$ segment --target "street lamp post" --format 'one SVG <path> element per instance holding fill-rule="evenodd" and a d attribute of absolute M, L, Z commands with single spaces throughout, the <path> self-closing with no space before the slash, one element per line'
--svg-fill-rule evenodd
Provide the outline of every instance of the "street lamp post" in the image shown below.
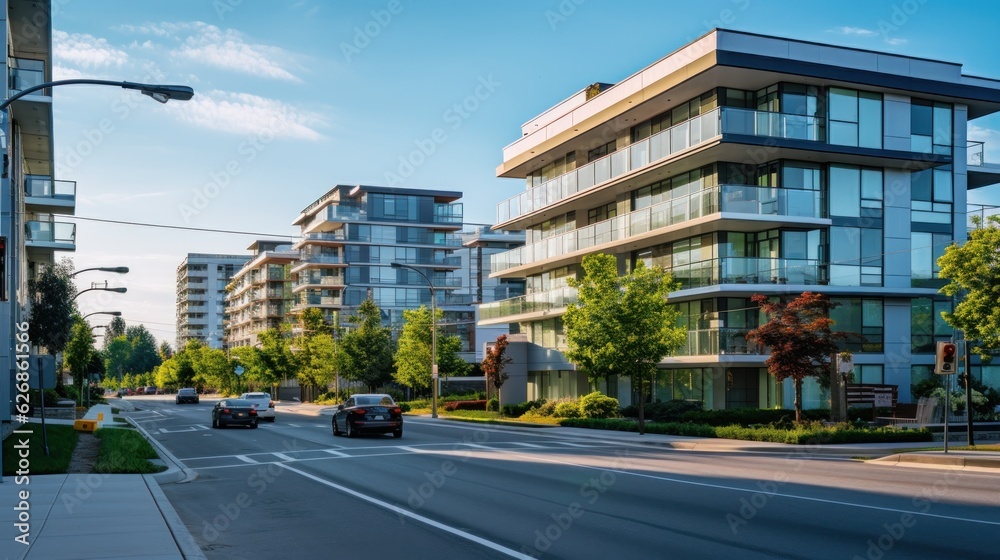
<path fill-rule="evenodd" d="M 421 276 L 427 283 L 430 289 L 431 301 L 431 328 L 432 334 L 431 343 L 432 399 L 432 418 L 437 418 L 438 384 L 438 369 L 436 351 L 437 326 L 436 319 L 436 302 L 435 289 L 432 282 L 422 271 L 415 267 L 395 262 L 391 263 L 391 268 L 404 268 L 412 270 Z"/>
<path fill-rule="evenodd" d="M 129 268 L 124 266 L 117 267 L 95 267 L 83 269 L 73 272 L 69 277 L 73 277 L 80 273 L 90 271 L 97 271 L 119 273 L 124 274 L 129 272 Z"/>
<path fill-rule="evenodd" d="M 25 96 L 40 90 L 57 86 L 81 84 L 115 86 L 127 89 L 137 90 L 161 103 L 165 103 L 170 100 L 186 101 L 191 99 L 195 93 L 190 86 L 172 85 L 146 84 L 133 82 L 78 78 L 43 83 L 25 89 L 10 97 L 0 105 L 0 111 L 6 109 L 9 104 Z"/>
<path fill-rule="evenodd" d="M 120 317 L 123 313 L 120 311 L 97 311 L 84 315 L 81 319 L 85 319 L 90 316 L 98 314 L 104 314 L 111 315 L 115 317 Z"/>
<path fill-rule="evenodd" d="M 120 293 L 127 293 L 127 287 L 107 287 L 107 281 L 105 281 L 104 286 L 97 286 L 96 283 L 92 283 L 92 287 L 82 290 L 73 296 L 73 301 L 82 294 L 89 291 L 106 291 Z"/>

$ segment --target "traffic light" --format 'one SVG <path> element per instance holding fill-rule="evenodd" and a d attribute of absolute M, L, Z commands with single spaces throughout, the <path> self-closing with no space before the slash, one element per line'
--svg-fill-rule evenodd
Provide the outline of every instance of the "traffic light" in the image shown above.
<path fill-rule="evenodd" d="M 957 372 L 957 345 L 952 342 L 948 342 L 938 341 L 936 349 L 934 374 L 953 374 Z"/>

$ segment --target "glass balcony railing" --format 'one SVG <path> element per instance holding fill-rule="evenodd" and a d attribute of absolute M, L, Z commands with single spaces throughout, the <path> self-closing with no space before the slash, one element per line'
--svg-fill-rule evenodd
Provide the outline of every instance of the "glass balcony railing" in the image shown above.
<path fill-rule="evenodd" d="M 569 304 L 578 302 L 578 292 L 576 288 L 564 287 L 547 291 L 528 294 L 518 297 L 489 303 L 485 303 L 480 306 L 480 319 L 485 320 L 527 313 L 536 312 L 565 307 Z"/>
<path fill-rule="evenodd" d="M 328 255 L 320 254 L 312 255 L 304 254 L 299 259 L 300 263 L 334 264 L 341 264 L 345 263 L 344 257 L 340 255 Z"/>
<path fill-rule="evenodd" d="M 725 133 L 820 141 L 824 139 L 823 118 L 722 107 L 692 118 L 567 173 L 554 178 L 500 203 L 497 209 L 497 224 L 503 223 L 542 209 L 578 193 L 591 189 L 626 173 L 633 171 Z"/>
<path fill-rule="evenodd" d="M 491 255 L 491 269 L 494 273 L 603 244 L 621 240 L 718 212 L 748 213 L 758 215 L 782 215 L 819 218 L 827 216 L 820 191 L 812 191 L 743 185 L 722 185 L 707 188 L 690 194 L 655 204 L 649 207 L 505 252 Z"/>
<path fill-rule="evenodd" d="M 458 203 L 452 204 L 435 204 L 433 218 L 434 223 L 462 224 L 463 220 L 463 204 Z"/>
<path fill-rule="evenodd" d="M 827 266 L 814 259 L 764 258 L 750 257 L 727 257 L 706 260 L 675 266 L 666 270 L 681 284 L 681 289 L 697 288 L 722 284 L 777 284 L 816 285 L 828 283 Z"/>
<path fill-rule="evenodd" d="M 70 200 L 76 197 L 76 181 L 65 181 L 53 180 L 50 176 L 34 175 L 27 175 L 25 179 L 25 194 L 29 197 L 41 197 L 65 199 Z"/>
<path fill-rule="evenodd" d="M 718 355 L 722 354 L 753 355 L 760 354 L 759 348 L 753 343 L 746 340 L 746 334 L 752 329 L 746 328 L 719 328 L 713 329 L 690 330 L 687 334 L 686 345 L 678 350 L 676 356 Z"/>
<path fill-rule="evenodd" d="M 297 305 L 301 306 L 304 305 L 341 305 L 341 297 L 323 296 L 312 294 L 301 294 L 296 300 Z"/>
<path fill-rule="evenodd" d="M 46 82 L 44 72 L 44 61 L 40 60 L 17 58 L 9 58 L 10 67 L 9 72 L 9 97 L 24 90 L 41 84 Z M 31 96 L 51 96 L 51 88 L 45 88 L 28 95 Z"/>
<path fill-rule="evenodd" d="M 980 141 L 970 141 L 967 142 L 967 166 L 981 167 L 985 164 L 984 151 L 984 142 Z"/>
<path fill-rule="evenodd" d="M 329 286 L 340 285 L 344 285 L 344 280 L 343 276 L 337 275 L 300 275 L 296 283 L 296 286 L 312 285 L 324 285 Z"/>
<path fill-rule="evenodd" d="M 345 240 L 346 236 L 344 231 L 333 233 L 311 233 L 306 235 L 301 239 L 304 241 L 320 241 L 341 242 Z"/>
<path fill-rule="evenodd" d="M 25 221 L 26 242 L 46 243 L 75 244 L 75 232 L 76 224 L 72 223 L 43 221 Z M 188 285 L 196 285 L 194 282 Z"/>

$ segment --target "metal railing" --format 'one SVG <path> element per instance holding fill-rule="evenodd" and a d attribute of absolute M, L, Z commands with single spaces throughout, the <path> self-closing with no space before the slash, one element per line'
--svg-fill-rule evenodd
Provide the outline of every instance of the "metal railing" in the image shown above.
<path fill-rule="evenodd" d="M 53 243 L 68 244 L 75 244 L 75 235 L 76 223 L 41 221 L 25 221 L 26 239 L 27 242 Z"/>
<path fill-rule="evenodd" d="M 75 198 L 76 194 L 76 181 L 67 181 L 53 180 L 50 176 L 36 175 L 27 175 L 25 178 L 25 194 L 29 197 L 43 197 L 48 198 L 71 199 Z"/>
<path fill-rule="evenodd" d="M 581 228 L 505 252 L 491 255 L 491 269 L 494 273 L 607 243 L 626 240 L 632 237 L 718 212 L 726 212 L 820 218 L 827 217 L 821 192 L 746 185 L 720 185 L 706 188 L 690 194 L 655 204 L 649 207 Z"/>
<path fill-rule="evenodd" d="M 985 164 L 984 153 L 984 142 L 980 141 L 970 141 L 967 142 L 967 166 L 982 166 Z"/>
<path fill-rule="evenodd" d="M 578 292 L 576 288 L 564 287 L 546 291 L 533 293 L 509 299 L 481 304 L 480 309 L 480 319 L 485 320 L 527 313 L 544 311 L 554 309 L 563 308 L 570 304 L 578 302 Z"/>
<path fill-rule="evenodd" d="M 824 122 L 823 118 L 727 107 L 721 107 L 683 122 L 525 191 L 500 203 L 497 209 L 497 223 L 501 224 L 547 207 L 580 192 L 586 191 L 627 173 L 636 170 L 725 133 L 820 141 L 824 140 Z"/>

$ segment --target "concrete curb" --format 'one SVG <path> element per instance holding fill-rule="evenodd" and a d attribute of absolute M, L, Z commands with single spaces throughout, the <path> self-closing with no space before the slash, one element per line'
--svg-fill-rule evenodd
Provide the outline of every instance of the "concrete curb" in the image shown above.
<path fill-rule="evenodd" d="M 160 488 L 154 475 L 142 475 L 144 480 L 180 551 L 186 560 L 207 560 L 193 536 L 184 524 Z"/>
<path fill-rule="evenodd" d="M 186 483 L 195 480 L 198 476 L 196 472 L 188 468 L 168 450 L 154 438 L 151 438 L 148 432 L 141 426 L 131 418 L 126 417 L 127 422 L 137 429 L 150 444 L 154 447 L 161 458 L 167 464 L 168 469 L 160 473 L 149 475 L 143 475 L 155 478 L 158 483 Z"/>

